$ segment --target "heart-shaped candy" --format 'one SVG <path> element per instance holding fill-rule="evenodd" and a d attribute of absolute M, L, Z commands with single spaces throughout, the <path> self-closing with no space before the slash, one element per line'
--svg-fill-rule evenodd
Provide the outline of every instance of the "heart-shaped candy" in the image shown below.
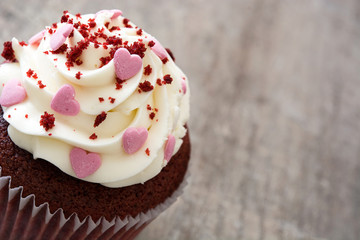
<path fill-rule="evenodd" d="M 154 38 L 149 39 L 155 43 L 155 45 L 151 47 L 151 48 L 156 55 L 162 60 L 166 58 L 167 56 L 167 52 L 163 46 Z"/>
<path fill-rule="evenodd" d="M 39 45 L 40 42 L 44 36 L 46 31 L 44 30 L 36 34 L 32 37 L 30 38 L 28 42 L 29 42 L 30 45 Z"/>
<path fill-rule="evenodd" d="M 164 153 L 164 159 L 168 162 L 169 162 L 173 154 L 175 146 L 176 141 L 174 136 L 170 134 L 168 137 L 167 144 L 166 142 Z"/>
<path fill-rule="evenodd" d="M 70 152 L 70 159 L 71 165 L 77 177 L 82 178 L 84 178 L 94 173 L 101 165 L 101 158 L 99 154 L 97 153 L 91 153 L 93 152 L 88 153 L 84 150 L 80 148 L 74 147 Z"/>
<path fill-rule="evenodd" d="M 0 104 L 5 107 L 9 107 L 13 105 L 17 104 L 23 101 L 26 97 L 27 96 L 26 91 L 22 85 L 21 85 L 20 81 L 16 79 L 12 79 L 7 82 L 4 87 L 2 91 L 2 93 L 0 97 Z"/>
<path fill-rule="evenodd" d="M 75 92 L 74 88 L 70 85 L 68 84 L 64 84 L 58 91 L 53 98 L 51 102 L 51 108 L 55 111 L 61 114 L 70 116 L 74 116 L 78 114 L 80 110 L 80 106 L 78 102 L 75 99 Z"/>
<path fill-rule="evenodd" d="M 114 14 L 111 17 L 111 19 L 114 19 L 121 15 L 122 15 L 122 11 L 117 9 L 112 9 L 114 10 L 102 10 L 98 12 L 95 14 L 95 18 L 100 14 L 108 12 Z"/>
<path fill-rule="evenodd" d="M 142 127 L 139 128 L 131 127 L 125 131 L 123 135 L 122 140 L 123 147 L 126 153 L 131 154 L 132 154 L 136 152 L 143 146 L 146 141 L 148 136 L 148 132 L 146 128 Z"/>
<path fill-rule="evenodd" d="M 64 43 L 66 39 L 70 34 L 73 30 L 73 28 L 74 28 L 72 24 L 65 24 L 58 29 L 51 38 L 50 41 L 50 46 L 53 51 L 55 51 L 59 48 L 60 48 L 63 43 Z"/>
<path fill-rule="evenodd" d="M 134 54 L 130 54 L 128 50 L 125 48 L 120 48 L 115 52 L 114 57 L 115 73 L 120 80 L 124 80 L 128 79 L 132 77 L 139 72 L 142 67 L 142 60 L 139 55 Z"/>
<path fill-rule="evenodd" d="M 186 94 L 187 89 L 187 85 L 186 84 L 185 79 L 183 79 L 181 80 L 182 90 L 183 94 Z"/>

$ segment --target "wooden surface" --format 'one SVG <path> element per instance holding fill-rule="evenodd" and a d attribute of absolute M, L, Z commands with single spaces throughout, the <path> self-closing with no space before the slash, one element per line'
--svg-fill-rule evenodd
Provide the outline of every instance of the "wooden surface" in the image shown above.
<path fill-rule="evenodd" d="M 147 228 L 137 239 L 204 239 L 208 240 L 219 239 L 340 239 L 345 240 L 360 239 L 360 2 L 356 0 L 241 0 L 216 1 L 212 0 L 150 1 L 89 1 L 73 0 L 53 1 L 31 0 L 26 1 L 2 0 L 0 4 L 0 42 L 15 36 L 24 41 L 46 25 L 58 21 L 61 11 L 67 9 L 71 12 L 91 13 L 103 9 L 119 8 L 135 23 L 156 37 L 174 52 L 178 64 L 187 74 L 191 82 L 192 102 L 190 127 L 193 147 L 190 183 L 181 199 Z"/>

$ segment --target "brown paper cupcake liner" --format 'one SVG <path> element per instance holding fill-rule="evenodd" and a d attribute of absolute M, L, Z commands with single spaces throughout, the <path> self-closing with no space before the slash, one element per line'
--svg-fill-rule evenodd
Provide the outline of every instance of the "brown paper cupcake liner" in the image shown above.
<path fill-rule="evenodd" d="M 64 240 L 69 239 L 80 240 L 84 239 L 88 240 L 93 239 L 105 240 L 109 239 L 113 240 L 117 239 L 128 240 L 133 239 L 153 220 L 162 212 L 175 202 L 182 193 L 184 188 L 187 184 L 188 172 L 179 187 L 170 197 L 153 209 L 148 210 L 147 212 L 138 214 L 136 217 L 128 216 L 123 219 L 116 217 L 110 222 L 103 217 L 95 223 L 90 216 L 81 221 L 75 212 L 70 217 L 66 218 L 61 208 L 53 213 L 51 213 L 47 202 L 38 206 L 35 205 L 35 195 L 30 195 L 23 198 L 22 193 L 23 187 L 10 188 L 11 176 L 1 176 L 1 166 L 0 169 L 0 239 L 23 240 L 21 239 L 52 240 Z"/>

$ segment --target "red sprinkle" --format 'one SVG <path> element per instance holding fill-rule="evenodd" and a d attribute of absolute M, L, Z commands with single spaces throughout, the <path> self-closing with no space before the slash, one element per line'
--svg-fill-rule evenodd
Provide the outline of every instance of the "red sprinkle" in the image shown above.
<path fill-rule="evenodd" d="M 84 75 L 79 71 L 80 72 L 76 73 L 75 77 L 79 80 L 80 80 L 81 75 Z"/>
<path fill-rule="evenodd" d="M 25 114 L 25 118 L 28 118 L 28 114 Z"/>
<path fill-rule="evenodd" d="M 35 73 L 31 76 L 33 77 L 31 78 L 38 79 L 38 77 L 36 73 Z"/>
<path fill-rule="evenodd" d="M 47 131 L 55 126 L 54 121 L 55 123 L 55 119 L 54 114 L 50 114 L 45 111 L 43 115 L 41 115 L 40 124 L 41 127 L 42 125 L 46 132 Z"/>
<path fill-rule="evenodd" d="M 147 65 L 144 69 L 144 75 L 148 76 L 149 75 L 151 74 L 152 70 L 153 69 L 149 66 L 151 65 Z"/>
<path fill-rule="evenodd" d="M 39 88 L 42 89 L 46 87 L 47 86 L 43 84 L 41 80 L 38 80 L 37 85 L 38 83 Z"/>
<path fill-rule="evenodd" d="M 146 80 L 147 81 L 142 82 L 144 83 L 139 83 L 139 87 L 141 91 L 146 92 L 153 90 L 154 87 L 152 86 L 150 82 Z"/>
<path fill-rule="evenodd" d="M 88 138 L 93 140 L 97 139 L 98 136 L 94 133 Z"/>
<path fill-rule="evenodd" d="M 100 125 L 106 118 L 107 116 L 106 112 L 102 111 L 102 113 L 98 115 L 97 116 L 94 123 L 94 127 L 96 127 Z"/>
<path fill-rule="evenodd" d="M 103 102 L 104 100 L 104 98 L 102 97 L 97 98 L 99 99 L 99 102 Z"/>
<path fill-rule="evenodd" d="M 8 118 L 11 118 L 11 115 L 9 113 Z"/>
<path fill-rule="evenodd" d="M 4 46 L 3 52 L 2 52 L 1 56 L 5 58 L 7 60 L 12 62 L 16 61 L 16 60 L 13 48 L 12 47 L 12 42 L 10 41 L 6 41 L 8 42 L 4 42 L 3 46 Z"/>
<path fill-rule="evenodd" d="M 49 133 L 48 136 L 52 136 L 52 133 Z"/>
<path fill-rule="evenodd" d="M 150 151 L 148 147 L 145 151 L 145 152 L 149 157 L 150 155 Z"/>

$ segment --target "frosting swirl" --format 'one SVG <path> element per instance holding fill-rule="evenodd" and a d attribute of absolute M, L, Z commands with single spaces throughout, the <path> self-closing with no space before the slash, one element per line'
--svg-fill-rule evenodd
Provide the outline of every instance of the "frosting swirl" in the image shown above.
<path fill-rule="evenodd" d="M 120 187 L 144 182 L 158 174 L 180 147 L 182 139 L 186 132 L 185 125 L 189 117 L 189 95 L 187 78 L 175 64 L 170 56 L 157 40 L 125 18 L 119 10 L 104 10 L 96 14 L 80 15 L 75 16 L 65 12 L 60 22 L 52 25 L 30 39 L 28 45 L 14 38 L 11 43 L 17 61 L 0 65 L 0 102 L 4 111 L 4 117 L 9 123 L 8 133 L 15 143 L 33 154 L 34 158 L 41 158 L 47 160 L 68 174 L 90 182 L 95 182 L 110 187 Z M 25 90 L 26 95 L 15 103 L 8 104 L 9 98 L 13 99 L 19 89 Z"/>

